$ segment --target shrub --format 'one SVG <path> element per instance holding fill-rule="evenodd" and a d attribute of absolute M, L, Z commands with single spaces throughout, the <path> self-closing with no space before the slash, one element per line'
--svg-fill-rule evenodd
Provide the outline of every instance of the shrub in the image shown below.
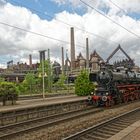
<path fill-rule="evenodd" d="M 75 94 L 79 95 L 80 96 L 85 96 L 90 94 L 92 90 L 93 91 L 94 90 L 94 86 L 93 85 L 90 81 L 89 79 L 89 75 L 88 72 L 84 71 L 81 71 L 80 75 L 79 75 L 75 81 Z"/>
<path fill-rule="evenodd" d="M 28 87 L 22 82 L 23 83 L 18 83 L 16 84 L 18 91 L 19 89 L 19 94 L 24 94 L 28 91 Z"/>
<path fill-rule="evenodd" d="M 16 101 L 18 97 L 18 91 L 14 83 L 8 82 L 0 82 L 0 94 L 1 100 L 2 100 L 4 105 L 5 105 L 5 101 L 11 100 L 13 105 L 14 101 Z"/>
<path fill-rule="evenodd" d="M 59 80 L 53 85 L 58 89 L 67 89 L 65 84 L 66 78 L 66 76 L 62 74 L 61 73 Z"/>

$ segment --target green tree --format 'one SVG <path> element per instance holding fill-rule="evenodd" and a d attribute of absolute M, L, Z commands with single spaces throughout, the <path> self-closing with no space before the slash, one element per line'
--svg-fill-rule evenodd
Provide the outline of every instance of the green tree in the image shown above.
<path fill-rule="evenodd" d="M 49 70 L 49 62 L 50 61 L 46 60 L 44 62 L 43 60 L 44 68 L 44 73 L 46 73 L 47 74 Z M 39 75 L 42 75 L 42 61 L 39 66 L 38 71 Z"/>
<path fill-rule="evenodd" d="M 30 89 L 30 93 L 32 91 L 32 87 L 36 82 L 35 75 L 32 73 L 28 73 L 27 75 L 26 73 L 25 80 L 23 82 L 24 85 Z"/>
<path fill-rule="evenodd" d="M 0 82 L 4 82 L 6 80 L 2 77 L 0 77 Z"/>
<path fill-rule="evenodd" d="M 87 71 L 81 71 L 81 73 L 80 73 L 75 81 L 75 94 L 79 95 L 80 96 L 89 95 L 90 93 L 94 88 L 94 87 L 90 81 L 89 79 L 89 75 Z"/>
<path fill-rule="evenodd" d="M 19 91 L 19 94 L 24 94 L 28 92 L 28 89 L 27 85 L 23 82 L 22 83 L 18 83 L 16 84 Z"/>
<path fill-rule="evenodd" d="M 60 88 L 66 89 L 65 83 L 66 79 L 66 76 L 63 74 L 61 74 L 59 80 L 54 84 L 56 88 L 57 86 L 57 89 Z"/>
<path fill-rule="evenodd" d="M 10 101 L 8 100 L 12 101 L 12 104 L 15 104 L 16 99 L 17 101 L 18 95 L 18 90 L 15 84 L 10 82 L 0 82 L 0 97 L 3 103 L 4 106 L 6 103 L 6 101 Z"/>
<path fill-rule="evenodd" d="M 52 78 L 53 80 L 52 75 L 52 66 L 49 60 L 47 60 L 43 61 L 42 63 L 40 63 L 38 71 L 38 74 L 41 80 L 40 80 L 42 83 L 42 72 L 43 72 L 42 68 L 44 68 L 44 75 L 45 87 L 47 87 L 49 92 L 51 92 L 52 82 Z M 43 63 L 44 66 L 42 66 Z"/>

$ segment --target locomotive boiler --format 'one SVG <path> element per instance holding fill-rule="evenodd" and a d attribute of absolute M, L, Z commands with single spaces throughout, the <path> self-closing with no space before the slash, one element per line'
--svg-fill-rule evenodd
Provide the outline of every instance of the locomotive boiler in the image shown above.
<path fill-rule="evenodd" d="M 94 82 L 96 86 L 95 90 L 90 94 L 92 95 L 88 97 L 88 100 L 90 104 L 93 104 L 97 106 L 112 106 L 112 105 L 124 102 L 132 101 L 140 98 L 140 73 L 135 72 L 130 70 L 130 69 L 119 68 L 115 69 L 110 69 L 106 67 L 104 67 L 99 71 L 94 73 L 90 73 L 89 76 L 90 81 Z"/>

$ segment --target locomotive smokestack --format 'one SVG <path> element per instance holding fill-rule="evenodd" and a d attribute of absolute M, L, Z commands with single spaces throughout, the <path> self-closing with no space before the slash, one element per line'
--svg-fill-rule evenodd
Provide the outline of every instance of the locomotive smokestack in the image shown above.
<path fill-rule="evenodd" d="M 32 67 L 32 55 L 30 53 L 29 58 L 29 65 L 31 69 Z"/>
<path fill-rule="evenodd" d="M 86 67 L 88 70 L 89 66 L 89 49 L 88 38 L 86 38 Z"/>
<path fill-rule="evenodd" d="M 71 27 L 70 37 L 71 43 L 71 69 L 72 71 L 75 67 L 75 47 L 74 34 L 74 29 L 75 28 Z"/>

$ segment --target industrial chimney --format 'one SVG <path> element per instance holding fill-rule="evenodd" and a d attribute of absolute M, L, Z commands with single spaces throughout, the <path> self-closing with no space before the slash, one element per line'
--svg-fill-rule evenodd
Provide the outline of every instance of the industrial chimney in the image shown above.
<path fill-rule="evenodd" d="M 62 46 L 61 50 L 62 48 L 62 74 L 64 74 L 64 50 Z"/>
<path fill-rule="evenodd" d="M 45 51 L 47 50 L 41 50 L 40 52 L 39 50 L 40 59 L 40 63 L 43 61 L 45 61 Z"/>
<path fill-rule="evenodd" d="M 70 38 L 71 43 L 70 41 L 71 45 L 71 70 L 75 69 L 75 47 L 74 34 L 74 29 L 75 28 L 71 27 Z"/>
<path fill-rule="evenodd" d="M 89 47 L 88 38 L 86 38 L 86 67 L 88 70 L 89 66 Z"/>
<path fill-rule="evenodd" d="M 32 67 L 32 55 L 30 53 L 29 58 L 29 65 L 31 69 Z"/>

